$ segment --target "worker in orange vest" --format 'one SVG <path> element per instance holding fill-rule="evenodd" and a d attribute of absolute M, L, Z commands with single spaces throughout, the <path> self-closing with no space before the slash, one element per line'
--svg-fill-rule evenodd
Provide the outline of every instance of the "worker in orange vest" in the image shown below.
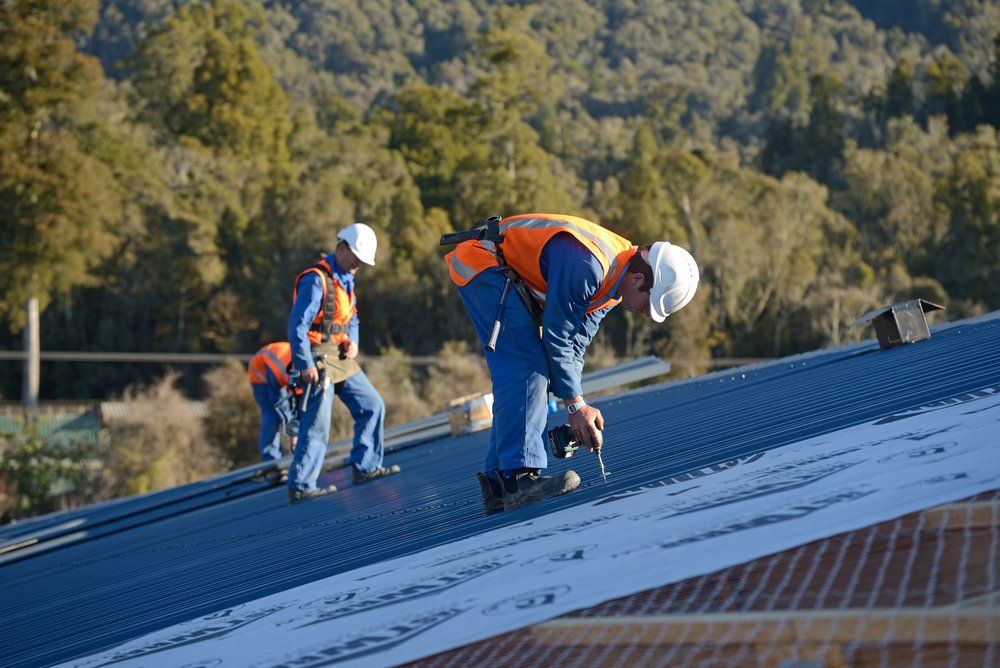
<path fill-rule="evenodd" d="M 587 404 L 580 387 L 584 353 L 605 315 L 620 302 L 630 311 L 660 322 L 693 299 L 699 280 L 698 266 L 685 249 L 663 241 L 641 247 L 594 223 L 574 216 L 554 214 L 528 214 L 499 219 L 500 239 L 466 240 L 445 257 L 450 273 L 483 346 L 493 383 L 493 427 L 483 472 L 477 474 L 485 515 L 512 509 L 574 490 L 581 482 L 574 470 L 547 477 L 539 473 L 548 465 L 545 446 L 549 389 L 563 400 L 574 435 L 591 452 L 601 447 L 604 421 L 600 410 Z M 522 284 L 521 298 L 503 299 L 509 275 Z M 498 312 L 503 314 L 495 343 L 493 339 Z"/>
<path fill-rule="evenodd" d="M 263 462 L 273 461 L 281 458 L 280 432 L 281 426 L 289 421 L 290 415 L 282 416 L 276 407 L 284 393 L 288 392 L 289 374 L 291 367 L 291 345 L 287 342 L 275 342 L 262 347 L 252 358 L 248 366 L 249 376 L 254 398 L 260 411 L 259 452 Z M 293 437 L 292 448 L 296 443 Z"/>
<path fill-rule="evenodd" d="M 299 434 L 287 480 L 290 503 L 296 503 L 336 491 L 335 485 L 317 487 L 329 439 L 333 396 L 339 396 L 354 418 L 354 445 L 351 452 L 353 484 L 367 483 L 399 472 L 398 465 L 383 467 L 385 404 L 357 363 L 359 326 L 354 285 L 355 274 L 362 265 L 373 265 L 377 243 L 375 233 L 369 226 L 358 223 L 339 231 L 337 249 L 296 277 L 288 331 L 294 369 L 299 371 L 304 390 L 301 404 Z"/>

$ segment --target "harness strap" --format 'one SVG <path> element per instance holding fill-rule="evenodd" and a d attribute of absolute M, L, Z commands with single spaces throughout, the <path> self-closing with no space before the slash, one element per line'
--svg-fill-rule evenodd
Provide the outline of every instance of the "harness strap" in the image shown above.
<path fill-rule="evenodd" d="M 341 334 L 349 334 L 350 328 L 349 324 L 335 324 L 334 320 L 336 309 L 336 300 L 334 296 L 334 288 L 333 279 L 323 264 L 318 264 L 313 267 L 318 269 L 324 283 L 324 302 L 322 323 L 318 325 L 314 323 L 310 326 L 310 331 L 316 331 L 321 333 L 323 343 L 328 342 L 333 336 Z"/>
<path fill-rule="evenodd" d="M 512 286 L 526 306 L 529 314 L 538 328 L 542 328 L 543 307 L 537 299 L 533 296 L 529 287 L 521 277 L 508 264 L 501 262 L 499 270 L 510 282 Z"/>

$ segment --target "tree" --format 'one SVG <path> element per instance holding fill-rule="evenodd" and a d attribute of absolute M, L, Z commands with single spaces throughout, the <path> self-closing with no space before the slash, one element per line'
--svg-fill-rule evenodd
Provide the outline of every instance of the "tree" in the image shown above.
<path fill-rule="evenodd" d="M 446 89 L 417 85 L 406 88 L 397 99 L 398 112 L 382 119 L 390 128 L 390 145 L 406 159 L 426 208 L 444 208 L 455 227 L 466 227 L 484 215 L 535 210 L 569 210 L 575 205 L 570 193 L 578 187 L 574 175 L 554 156 L 543 149 L 538 132 L 527 122 L 525 115 L 539 111 L 552 82 L 548 70 L 534 61 L 544 62 L 544 52 L 527 37 L 507 26 L 519 14 L 502 12 L 500 26 L 486 33 L 477 53 L 483 73 L 475 82 L 468 100 Z"/>
<path fill-rule="evenodd" d="M 279 274 L 284 252 L 300 240 L 300 231 L 281 217 L 294 207 L 289 201 L 309 186 L 300 182 L 292 148 L 295 130 L 315 128 L 315 118 L 307 111 L 293 119 L 287 96 L 262 56 L 258 41 L 267 18 L 259 5 L 224 0 L 214 3 L 186 3 L 140 44 L 132 62 L 138 118 L 158 129 L 160 142 L 169 156 L 167 177 L 180 195 L 177 210 L 151 217 L 148 238 L 153 248 L 166 246 L 178 260 L 158 278 L 171 288 L 161 310 L 173 313 L 179 339 L 189 320 L 198 327 L 200 340 L 188 346 L 234 348 L 253 333 L 274 307 L 287 299 L 287 277 Z M 309 246 L 310 261 L 328 239 L 320 238 L 297 246 Z"/>
<path fill-rule="evenodd" d="M 978 124 L 987 123 L 996 128 L 1000 128 L 1000 31 L 994 36 L 991 62 L 987 76 L 976 75 L 972 77 L 962 94 L 960 104 L 962 124 L 957 130 L 966 131 L 971 130 Z"/>
<path fill-rule="evenodd" d="M 254 41 L 264 20 L 262 11 L 242 3 L 223 0 L 210 5 L 198 3 L 187 4 L 144 41 L 133 63 L 136 72 L 135 83 L 145 105 L 146 117 L 163 123 L 175 135 L 192 137 L 213 150 L 264 163 L 272 170 L 288 168 L 288 140 L 292 129 L 286 96 L 262 58 Z"/>
<path fill-rule="evenodd" d="M 401 90 L 396 100 L 397 112 L 384 120 L 390 127 L 389 145 L 403 156 L 418 187 L 425 207 L 436 207 L 449 210 L 453 202 L 454 183 L 459 166 L 471 162 L 477 149 L 474 138 L 476 130 L 475 109 L 472 104 L 451 90 L 422 85 L 412 85 Z"/>
<path fill-rule="evenodd" d="M 767 42 L 760 51 L 755 68 L 755 89 L 751 101 L 757 107 L 762 109 L 770 115 L 778 115 L 793 118 L 802 118 L 809 98 L 809 82 L 807 68 L 808 59 L 805 52 L 805 45 L 801 39 L 791 38 L 786 45 L 775 41 Z"/>
<path fill-rule="evenodd" d="M 767 143 L 761 155 L 761 164 L 766 172 L 779 177 L 788 171 L 804 171 L 820 182 L 830 185 L 839 184 L 846 141 L 846 123 L 841 98 L 843 91 L 842 85 L 838 78 L 819 75 L 814 75 L 810 80 L 811 108 L 807 123 L 802 127 L 785 118 L 774 121 L 769 129 Z"/>
<path fill-rule="evenodd" d="M 958 131 L 964 124 L 964 120 L 961 116 L 961 95 L 967 84 L 969 77 L 965 68 L 959 60 L 949 52 L 945 51 L 928 64 L 926 73 L 927 85 L 927 90 L 924 108 L 924 115 L 929 116 L 941 114 L 948 118 L 949 126 L 953 132 Z"/>
<path fill-rule="evenodd" d="M 990 126 L 980 126 L 975 133 L 958 137 L 955 142 L 955 153 L 950 168 L 942 182 L 936 198 L 950 214 L 948 231 L 937 254 L 940 280 L 950 295 L 985 308 L 997 308 L 1000 304 L 1000 162 L 997 158 L 1000 153 L 1000 138 L 996 129 Z"/>
<path fill-rule="evenodd" d="M 666 238 L 677 240 L 679 229 L 677 225 L 679 210 L 664 187 L 663 170 L 663 152 L 658 143 L 651 124 L 643 123 L 636 130 L 630 155 L 623 172 L 617 209 L 618 215 L 604 222 L 610 227 L 637 243 L 647 243 Z"/>
<path fill-rule="evenodd" d="M 93 279 L 92 271 L 113 249 L 112 227 L 121 212 L 121 201 L 110 185 L 113 178 L 105 166 L 82 151 L 76 129 L 93 112 L 103 75 L 96 60 L 77 52 L 73 38 L 76 32 L 90 30 L 96 18 L 96 2 L 90 0 L 34 1 L 5 2 L 0 7 L 0 151 L 4 156 L 0 166 L 0 235 L 5 240 L 0 249 L 0 275 L 5 276 L 0 292 L 0 316 L 16 329 L 23 323 L 23 304 L 28 297 L 37 297 L 43 310 L 54 296 Z"/>
<path fill-rule="evenodd" d="M 929 173 L 916 155 L 906 145 L 893 147 L 887 152 L 863 149 L 849 152 L 845 168 L 846 189 L 837 195 L 838 208 L 856 224 L 861 235 L 868 259 L 877 263 L 900 257 L 911 267 L 919 265 L 932 240 L 935 218 L 933 173 Z"/>

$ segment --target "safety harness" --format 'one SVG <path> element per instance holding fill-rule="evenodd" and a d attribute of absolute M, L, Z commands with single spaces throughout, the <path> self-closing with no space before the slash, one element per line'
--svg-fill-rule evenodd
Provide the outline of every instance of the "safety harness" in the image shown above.
<path fill-rule="evenodd" d="M 489 353 L 495 351 L 509 288 L 512 287 L 522 300 L 530 316 L 540 331 L 542 326 L 543 307 L 532 294 L 530 288 L 506 261 L 501 247 L 504 237 L 498 229 L 502 220 L 500 215 L 481 218 L 472 229 L 462 232 L 443 234 L 438 243 L 442 246 L 448 246 L 472 240 L 476 240 L 488 245 L 490 252 L 495 255 L 500 272 L 506 279 L 503 291 L 499 302 L 497 315 L 493 325 L 491 334 L 484 346 Z"/>
<path fill-rule="evenodd" d="M 322 323 L 318 325 L 314 323 L 310 326 L 310 331 L 320 332 L 323 343 L 329 342 L 332 337 L 339 334 L 349 334 L 350 324 L 335 324 L 334 319 L 336 308 L 336 301 L 334 297 L 334 280 L 326 265 L 322 263 L 318 263 L 312 268 L 317 269 L 324 282 L 324 299 Z"/>

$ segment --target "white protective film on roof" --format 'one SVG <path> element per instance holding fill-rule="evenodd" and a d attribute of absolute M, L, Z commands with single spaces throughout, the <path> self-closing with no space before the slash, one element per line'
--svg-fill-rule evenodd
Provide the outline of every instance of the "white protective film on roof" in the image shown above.
<path fill-rule="evenodd" d="M 65 664 L 75 666 L 211 665 L 216 666 L 359 666 L 392 665 L 448 650 L 618 597 L 703 574 L 843 532 L 1000 487 L 1000 384 L 922 408 L 918 408 L 685 475 L 663 480 L 404 557 L 353 570 L 164 629 L 102 653 Z"/>

